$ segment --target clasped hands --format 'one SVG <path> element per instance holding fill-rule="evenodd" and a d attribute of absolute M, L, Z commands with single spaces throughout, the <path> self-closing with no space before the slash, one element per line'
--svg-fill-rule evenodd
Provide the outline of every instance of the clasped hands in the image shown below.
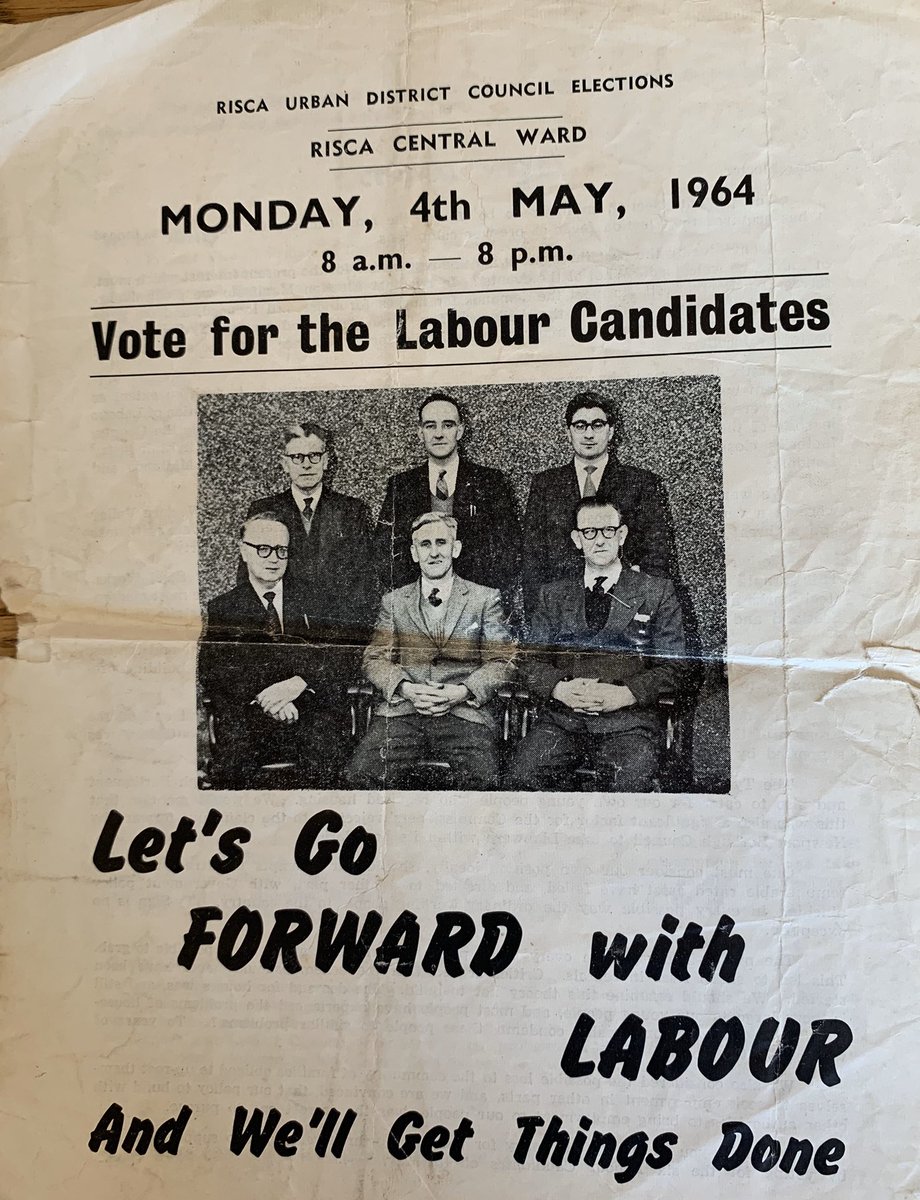
<path fill-rule="evenodd" d="M 409 701 L 419 715 L 434 717 L 447 715 L 453 708 L 467 700 L 471 694 L 468 688 L 461 684 L 414 683 L 404 679 L 399 686 L 399 694 Z"/>
<path fill-rule="evenodd" d="M 606 712 L 612 712 L 636 704 L 636 698 L 627 686 L 602 683 L 598 680 L 580 677 L 558 683 L 552 693 L 553 698 L 571 709 L 586 715 L 594 715 Z"/>
<path fill-rule="evenodd" d="M 306 689 L 307 685 L 304 679 L 297 675 L 270 685 L 262 690 L 251 703 L 258 704 L 267 715 L 282 723 L 291 724 L 298 720 L 299 714 L 294 702 Z"/>

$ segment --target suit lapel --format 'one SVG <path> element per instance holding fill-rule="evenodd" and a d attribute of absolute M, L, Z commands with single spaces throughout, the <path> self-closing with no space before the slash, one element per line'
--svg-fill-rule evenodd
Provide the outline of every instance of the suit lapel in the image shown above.
<path fill-rule="evenodd" d="M 286 519 L 290 535 L 290 553 L 292 557 L 301 558 L 303 554 L 306 538 L 301 515 L 292 491 L 288 489 L 283 495 L 279 508 Z"/>
<path fill-rule="evenodd" d="M 463 611 L 465 607 L 469 589 L 465 580 L 455 576 L 451 592 L 445 613 L 440 639 L 442 645 L 449 641 L 459 622 Z"/>
<path fill-rule="evenodd" d="M 247 576 L 246 581 L 238 585 L 232 609 L 232 619 L 234 632 L 244 641 L 257 640 L 267 636 L 267 624 L 266 611 Z"/>
<path fill-rule="evenodd" d="M 415 628 L 427 638 L 433 640 L 422 610 L 422 600 L 421 585 L 418 581 L 409 588 L 403 590 L 406 594 L 400 597 L 400 607 L 409 624 Z"/>
<path fill-rule="evenodd" d="M 465 459 L 460 458 L 459 462 L 454 495 L 453 516 L 457 518 L 474 517 L 476 508 L 476 493 L 473 468 Z"/>
<path fill-rule="evenodd" d="M 255 590 L 252 586 L 247 577 L 246 582 L 241 585 L 240 610 L 241 621 L 245 622 L 244 628 L 264 630 L 266 625 L 266 611 Z"/>
<path fill-rule="evenodd" d="M 617 485 L 618 481 L 620 464 L 614 456 L 610 454 L 598 488 L 598 497 L 616 503 L 621 503 L 623 499 L 616 495 L 618 489 Z"/>
<path fill-rule="evenodd" d="M 604 628 L 608 633 L 620 633 L 633 621 L 640 607 L 643 591 L 638 573 L 632 571 L 623 565 L 619 579 L 614 587 L 610 589 L 611 603 L 609 616 Z"/>
<path fill-rule="evenodd" d="M 413 494 L 408 517 L 408 528 L 415 517 L 431 510 L 431 493 L 429 487 L 428 465 L 427 461 L 415 470 L 412 480 L 412 490 Z"/>
<path fill-rule="evenodd" d="M 562 603 L 562 617 L 563 625 L 560 633 L 563 637 L 586 628 L 584 590 L 580 578 L 571 581 L 571 585 L 565 591 Z"/>
<path fill-rule="evenodd" d="M 564 470 L 564 485 L 567 495 L 562 498 L 567 506 L 567 515 L 570 520 L 572 512 L 581 497 L 579 483 L 574 458 Z"/>
<path fill-rule="evenodd" d="M 334 518 L 335 505 L 333 496 L 328 488 L 324 486 L 319 502 L 314 511 L 312 518 L 310 532 L 307 540 L 319 540 L 326 531 L 330 518 Z"/>
<path fill-rule="evenodd" d="M 331 489 L 324 486 L 320 500 L 313 517 L 309 539 L 316 539 L 335 540 L 336 526 L 340 523 L 340 508 L 338 503 L 339 495 Z"/>
<path fill-rule="evenodd" d="M 301 523 L 300 512 L 290 488 L 282 494 L 281 501 L 279 505 L 285 515 L 293 522 Z"/>
<path fill-rule="evenodd" d="M 283 593 L 283 632 L 285 637 L 289 636 L 302 638 L 309 629 L 309 620 L 303 601 L 303 597 L 292 587 L 285 586 Z"/>

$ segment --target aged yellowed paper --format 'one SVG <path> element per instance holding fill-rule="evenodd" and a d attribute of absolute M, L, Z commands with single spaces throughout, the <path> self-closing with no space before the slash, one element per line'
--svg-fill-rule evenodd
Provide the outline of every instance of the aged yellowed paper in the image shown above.
<path fill-rule="evenodd" d="M 428 1196 L 597 1197 L 621 1187 L 657 1197 L 910 1197 L 916 1189 L 917 416 L 916 252 L 919 22 L 911 4 L 727 3 L 354 4 L 167 0 L 0 33 L 0 371 L 4 434 L 2 596 L 19 621 L 18 658 L 3 662 L 3 1196 Z"/>

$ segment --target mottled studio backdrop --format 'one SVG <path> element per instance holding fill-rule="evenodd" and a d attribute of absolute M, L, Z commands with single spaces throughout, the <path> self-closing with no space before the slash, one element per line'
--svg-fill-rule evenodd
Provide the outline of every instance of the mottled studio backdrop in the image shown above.
<path fill-rule="evenodd" d="M 290 484 L 279 465 L 280 431 L 291 422 L 313 419 L 335 431 L 336 462 L 330 478 L 336 489 L 365 500 L 376 520 L 389 475 L 423 461 L 417 434 L 416 405 L 433 390 L 442 390 L 462 403 L 468 421 L 462 451 L 476 461 L 501 469 L 511 478 L 522 515 L 532 474 L 571 459 L 561 420 L 568 400 L 578 392 L 595 389 L 619 402 L 626 436 L 619 450 L 620 460 L 655 471 L 665 483 L 672 509 L 681 579 L 698 626 L 700 653 L 711 662 L 694 721 L 694 757 L 699 790 L 726 791 L 729 771 L 727 690 L 721 665 L 725 647 L 725 571 L 719 378 L 715 376 L 681 376 L 672 378 L 507 384 L 486 386 L 206 395 L 199 399 L 199 578 L 202 603 L 236 585 L 238 527 L 251 501 Z"/>

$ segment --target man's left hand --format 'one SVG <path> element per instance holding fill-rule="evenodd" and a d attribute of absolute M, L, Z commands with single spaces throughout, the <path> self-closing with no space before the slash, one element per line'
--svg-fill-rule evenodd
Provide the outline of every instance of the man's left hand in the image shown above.
<path fill-rule="evenodd" d="M 299 675 L 275 683 L 262 690 L 256 697 L 256 701 L 267 715 L 275 717 L 288 705 L 292 704 L 306 689 L 306 683 Z"/>
<path fill-rule="evenodd" d="M 299 713 L 296 707 L 293 703 L 288 703 L 270 714 L 273 719 L 284 724 L 294 724 L 299 718 Z"/>
<path fill-rule="evenodd" d="M 598 683 L 592 685 L 587 694 L 590 698 L 591 712 L 611 712 L 635 705 L 638 702 L 628 686 Z"/>
<path fill-rule="evenodd" d="M 433 702 L 425 711 L 425 715 L 436 717 L 445 715 L 458 705 L 466 701 L 472 695 L 465 685 L 455 684 L 430 685 L 436 687 L 439 693 L 439 699 Z"/>

